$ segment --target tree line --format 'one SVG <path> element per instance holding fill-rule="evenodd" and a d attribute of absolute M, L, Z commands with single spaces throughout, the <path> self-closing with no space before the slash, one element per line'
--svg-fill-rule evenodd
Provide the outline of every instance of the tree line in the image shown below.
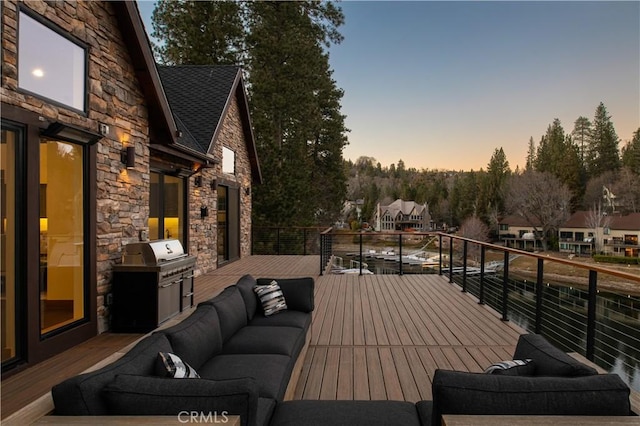
<path fill-rule="evenodd" d="M 345 167 L 348 178 L 348 198 L 363 200 L 362 216 L 364 220 L 371 220 L 378 202 L 385 205 L 398 198 L 428 204 L 432 219 L 439 225 L 460 226 L 473 219 L 466 227 L 474 229 L 473 234 L 497 233 L 499 218 L 512 214 L 523 218 L 544 237 L 552 234 L 574 211 L 600 209 L 603 215 L 607 213 L 606 204 L 603 209 L 603 187 L 615 195 L 615 209 L 621 213 L 640 212 L 640 128 L 634 133 L 631 141 L 621 148 L 612 120 L 604 104 L 600 103 L 597 107 L 592 121 L 582 116 L 575 120 L 573 131 L 566 133 L 559 119 L 554 119 L 537 143 L 530 137 L 525 169 L 511 170 L 503 148 L 496 148 L 485 169 L 465 171 L 421 170 L 406 168 L 403 161 L 384 167 L 372 157 L 360 157 L 355 162 L 345 161 Z M 472 235 L 477 238 L 487 239 L 488 235 Z"/>

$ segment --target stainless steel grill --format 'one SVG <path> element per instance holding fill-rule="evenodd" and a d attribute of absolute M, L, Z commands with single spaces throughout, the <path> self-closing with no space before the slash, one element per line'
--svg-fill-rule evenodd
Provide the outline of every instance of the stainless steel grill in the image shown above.
<path fill-rule="evenodd" d="M 114 266 L 112 318 L 112 330 L 118 332 L 147 332 L 155 329 L 158 325 L 187 308 L 193 305 L 193 274 L 196 258 L 186 254 L 179 240 L 169 239 L 134 243 L 125 246 L 121 264 Z"/>

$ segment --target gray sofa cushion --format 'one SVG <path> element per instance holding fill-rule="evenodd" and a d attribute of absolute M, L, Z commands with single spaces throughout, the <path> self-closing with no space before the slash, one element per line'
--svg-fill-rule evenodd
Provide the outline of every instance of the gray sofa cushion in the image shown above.
<path fill-rule="evenodd" d="M 223 354 L 275 354 L 286 355 L 290 357 L 297 357 L 305 341 L 305 333 L 301 328 L 291 327 L 246 326 L 237 331 L 225 344 L 223 350 Z"/>
<path fill-rule="evenodd" d="M 218 295 L 209 301 L 217 310 L 220 321 L 223 341 L 225 342 L 241 328 L 247 325 L 247 321 L 246 306 L 238 288 L 234 285 L 226 288 Z"/>
<path fill-rule="evenodd" d="M 306 333 L 311 323 L 312 317 L 310 313 L 291 310 L 287 310 L 281 312 L 276 315 L 268 316 L 268 317 L 261 313 L 257 313 L 249 323 L 250 326 L 274 326 L 297 327 L 303 329 Z"/>
<path fill-rule="evenodd" d="M 433 412 L 433 401 L 420 401 L 416 403 L 416 407 L 420 420 L 422 426 L 428 426 L 432 424 Z"/>
<path fill-rule="evenodd" d="M 220 320 L 214 306 L 210 305 L 201 305 L 188 317 L 177 325 L 158 332 L 166 335 L 174 349 L 173 352 L 197 371 L 202 364 L 221 351 L 222 347 L 222 341 Z"/>
<path fill-rule="evenodd" d="M 526 334 L 520 336 L 515 350 L 513 359 L 532 359 L 535 369 L 535 376 L 555 376 L 572 377 L 593 375 L 598 374 L 596 370 L 580 362 L 563 351 L 554 346 L 542 336 L 538 334 Z"/>
<path fill-rule="evenodd" d="M 233 354 L 231 355 L 218 355 L 212 359 L 203 366 L 198 371 L 201 377 L 216 380 L 221 380 L 240 377 L 251 377 L 255 379 L 258 386 L 259 396 L 281 400 L 284 396 L 291 373 L 290 357 L 284 355 L 266 354 Z"/>
<path fill-rule="evenodd" d="M 298 400 L 294 401 L 286 401 L 278 404 L 271 422 L 271 426 L 324 426 L 328 425 L 363 426 L 419 426 L 420 422 L 417 410 L 414 404 L 402 401 L 319 401 Z"/>
<path fill-rule="evenodd" d="M 617 374 L 569 378 L 561 377 L 529 377 L 496 375 L 440 370 L 436 370 L 432 383 L 433 403 L 433 425 L 440 426 L 442 414 L 495 415 L 574 415 L 613 416 L 630 415 L 629 389 Z"/>
<path fill-rule="evenodd" d="M 118 375 L 110 384 L 105 387 L 104 391 L 111 415 L 164 415 L 188 418 L 188 413 L 195 412 L 220 418 L 224 415 L 240 415 L 242 425 L 255 425 L 256 421 L 258 402 L 257 387 L 254 380 L 249 378 L 242 378 L 231 380 L 224 380 L 186 379 L 182 380 L 167 378 L 130 375 Z"/>
<path fill-rule="evenodd" d="M 314 309 L 314 278 L 306 277 L 304 278 L 296 278 L 282 279 L 274 278 L 261 278 L 257 280 L 257 285 L 267 285 L 275 279 L 283 292 L 288 309 L 296 311 L 307 312 L 312 312 Z"/>
<path fill-rule="evenodd" d="M 108 408 L 102 392 L 103 388 L 115 378 L 116 374 L 126 374 L 153 375 L 155 369 L 158 352 L 172 352 L 172 347 L 164 334 L 154 334 L 141 340 L 126 354 L 118 360 L 96 371 L 79 375 L 66 380 L 52 388 L 52 394 L 55 406 L 55 415 L 108 415 Z"/>
<path fill-rule="evenodd" d="M 270 398 L 266 398 L 258 397 L 258 403 L 256 419 L 256 426 L 268 426 L 273 415 L 276 405 L 276 401 Z"/>
<path fill-rule="evenodd" d="M 248 274 L 247 274 L 240 278 L 236 284 L 237 287 L 244 301 L 246 309 L 247 316 L 247 320 L 250 321 L 253 319 L 256 313 L 258 305 L 258 300 L 253 288 L 257 283 L 255 278 Z"/>

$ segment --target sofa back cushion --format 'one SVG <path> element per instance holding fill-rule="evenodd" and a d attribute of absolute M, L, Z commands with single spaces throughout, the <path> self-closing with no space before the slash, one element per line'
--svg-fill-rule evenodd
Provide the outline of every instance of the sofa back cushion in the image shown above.
<path fill-rule="evenodd" d="M 158 332 L 165 334 L 170 342 L 174 353 L 197 371 L 199 367 L 215 355 L 221 352 L 222 348 L 222 337 L 220 320 L 216 308 L 212 305 L 200 305 L 191 315 L 181 322 L 174 326 Z"/>
<path fill-rule="evenodd" d="M 227 341 L 239 329 L 247 325 L 247 321 L 246 306 L 243 298 L 237 286 L 233 285 L 226 288 L 218 295 L 211 300 L 217 311 L 219 316 L 223 341 Z"/>
<path fill-rule="evenodd" d="M 520 336 L 514 354 L 514 359 L 532 359 L 536 376 L 555 376 L 572 377 L 593 375 L 598 374 L 596 370 L 580 362 L 552 344 L 541 335 L 537 334 L 526 334 Z"/>
<path fill-rule="evenodd" d="M 572 415 L 595 416 L 630 416 L 629 387 L 615 374 L 588 376 L 574 378 L 556 377 L 533 377 L 497 375 L 441 370 L 437 369 L 435 373 L 432 386 L 433 400 L 433 426 L 441 426 L 441 415 L 446 414 L 483 415 Z"/>
<path fill-rule="evenodd" d="M 237 287 L 244 301 L 246 309 L 247 316 L 247 320 L 250 321 L 254 318 L 258 306 L 258 302 L 257 297 L 252 288 L 257 284 L 256 279 L 251 276 L 252 275 L 247 274 L 240 278 L 236 284 Z"/>
<path fill-rule="evenodd" d="M 291 278 L 287 279 L 277 278 L 261 278 L 257 280 L 257 285 L 267 285 L 275 280 L 280 287 L 287 305 L 287 309 L 304 312 L 312 312 L 314 309 L 314 280 L 310 277 L 306 277 L 304 278 Z"/>
<path fill-rule="evenodd" d="M 155 369 L 158 352 L 171 352 L 172 348 L 165 335 L 157 333 L 144 338 L 120 359 L 96 371 L 79 375 L 66 380 L 52 388 L 52 394 L 54 402 L 56 415 L 108 415 L 108 407 L 103 392 L 103 388 L 114 379 L 117 374 L 153 375 Z"/>

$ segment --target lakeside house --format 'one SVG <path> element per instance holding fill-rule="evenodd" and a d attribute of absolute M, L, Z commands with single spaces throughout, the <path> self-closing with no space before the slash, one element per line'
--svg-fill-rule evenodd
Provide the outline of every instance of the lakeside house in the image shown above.
<path fill-rule="evenodd" d="M 413 201 L 406 201 L 401 199 L 397 199 L 391 204 L 384 206 L 378 203 L 374 214 L 373 222 L 375 231 L 427 231 L 431 230 L 431 217 L 426 203 L 421 205 Z"/>
<path fill-rule="evenodd" d="M 207 273 L 220 265 L 250 255 L 251 240 L 251 186 L 262 181 L 241 70 L 234 67 L 157 67 L 136 3 L 124 1 L 61 2 L 8 0 L 2 3 L 2 69 L 1 210 L 2 372 L 4 377 L 46 359 L 109 329 L 109 305 L 114 265 L 120 263 L 125 245 L 145 239 L 177 239 L 196 260 L 195 275 Z"/>
<path fill-rule="evenodd" d="M 617 213 L 602 216 L 599 221 L 595 221 L 589 211 L 576 211 L 569 218 L 558 230 L 559 251 L 579 255 L 590 255 L 594 253 L 600 253 L 617 256 L 640 257 L 640 213 L 621 214 Z M 535 234 L 533 227 L 522 217 L 511 215 L 503 218 L 500 222 L 500 229 L 499 238 L 509 247 L 527 250 L 542 248 L 539 242 L 539 235 Z"/>

